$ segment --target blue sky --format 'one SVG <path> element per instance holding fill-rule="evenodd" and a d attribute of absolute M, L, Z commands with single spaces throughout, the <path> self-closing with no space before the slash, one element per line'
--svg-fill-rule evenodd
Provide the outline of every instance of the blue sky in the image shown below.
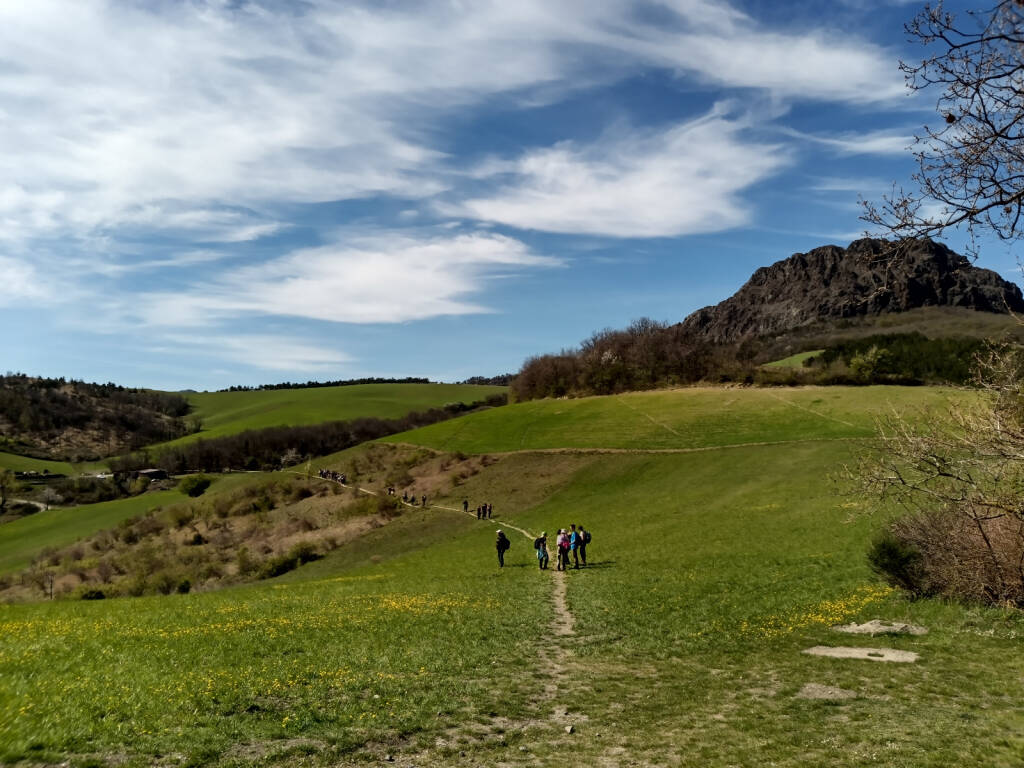
<path fill-rule="evenodd" d="M 670 0 L 373 2 L 201 0 L 35 0 L 0 4 L 0 317 L 5 369 L 169 389 L 207 389 L 290 380 L 413 375 L 447 381 L 517 370 L 527 356 L 573 346 L 594 331 L 644 316 L 674 322 L 733 293 L 755 268 L 826 243 L 845 245 L 862 233 L 857 197 L 875 198 L 912 172 L 911 136 L 933 117 L 934 95 L 908 96 L 896 61 L 923 55 L 905 42 L 902 27 L 919 6 L 906 3 Z M 978 263 L 1017 279 L 1016 256 L 1004 245 L 988 244 Z"/>

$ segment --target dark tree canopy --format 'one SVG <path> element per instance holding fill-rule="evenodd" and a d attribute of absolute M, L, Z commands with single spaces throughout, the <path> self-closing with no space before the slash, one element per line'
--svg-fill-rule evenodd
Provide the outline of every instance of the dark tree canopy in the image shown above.
<path fill-rule="evenodd" d="M 989 7 L 955 16 L 947 12 L 941 2 L 926 6 L 905 28 L 911 40 L 924 44 L 930 55 L 919 62 L 900 62 L 910 90 L 936 93 L 937 126 L 925 126 L 913 145 L 918 168 L 912 179 L 915 189 L 909 192 L 897 188 L 880 202 L 864 202 L 866 220 L 902 240 L 940 235 L 949 228 L 965 228 L 972 240 L 984 230 L 1008 241 L 1022 236 L 1024 201 L 1024 4 L 1017 0 L 1004 0 Z"/>

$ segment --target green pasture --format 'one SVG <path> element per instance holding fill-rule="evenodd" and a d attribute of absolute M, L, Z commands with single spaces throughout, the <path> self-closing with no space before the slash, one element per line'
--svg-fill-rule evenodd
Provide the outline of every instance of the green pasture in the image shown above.
<path fill-rule="evenodd" d="M 17 472 L 26 472 L 35 471 L 41 473 L 45 471 L 52 474 L 70 475 L 75 473 L 71 463 L 32 458 L 4 452 L 0 452 L 0 469 L 5 469 Z"/>
<path fill-rule="evenodd" d="M 445 422 L 384 439 L 395 442 L 410 442 L 441 450 L 475 453 L 549 449 L 688 450 L 750 443 L 870 437 L 874 434 L 875 419 L 895 409 L 944 409 L 950 397 L 964 397 L 955 390 L 943 388 L 876 387 L 723 388 L 696 388 L 575 399 L 531 401 Z"/>
<path fill-rule="evenodd" d="M 817 350 L 807 351 L 794 354 L 782 359 L 766 363 L 762 366 L 768 368 L 780 368 L 784 369 L 791 368 L 802 368 L 806 360 L 822 353 L 824 350 L 819 349 Z"/>
<path fill-rule="evenodd" d="M 880 584 L 865 565 L 864 548 L 888 512 L 871 515 L 871 500 L 849 494 L 836 471 L 868 448 L 871 418 L 886 407 L 940 406 L 951 391 L 929 389 L 838 388 L 789 390 L 697 390 L 526 404 L 484 412 L 396 437 L 398 442 L 506 456 L 453 484 L 435 502 L 460 509 L 462 499 L 493 502 L 498 520 L 481 522 L 455 511 L 417 509 L 285 577 L 241 588 L 170 597 L 0 606 L 0 763 L 99 765 L 372 765 L 392 754 L 397 765 L 891 766 L 1018 765 L 1024 752 L 1024 662 L 1018 650 L 1024 627 L 1019 612 L 905 600 Z M 531 543 L 510 526 L 549 532 L 580 522 L 593 532 L 588 568 L 561 574 L 538 571 Z M 815 645 L 892 647 L 921 654 L 914 665 L 813 657 L 801 652 Z M 897 618 L 929 627 L 922 638 L 837 635 L 833 623 Z M 555 578 L 564 578 L 575 634 L 561 639 L 553 633 Z M 504 570 L 496 568 L 493 541 L 497 526 L 509 532 L 513 545 Z M 809 683 L 850 693 L 844 700 L 800 698 Z M 629 448 L 629 453 L 535 452 L 533 448 Z M 707 449 L 666 454 L 665 447 Z"/>
<path fill-rule="evenodd" d="M 363 417 L 396 418 L 413 411 L 421 411 L 455 402 L 469 403 L 506 391 L 507 387 L 449 384 L 371 384 L 346 386 L 282 390 L 202 393 L 187 393 L 186 397 L 195 409 L 190 416 L 202 419 L 203 431 L 167 444 L 176 444 L 202 438 L 211 438 L 234 434 L 247 430 L 287 425 L 296 426 Z"/>

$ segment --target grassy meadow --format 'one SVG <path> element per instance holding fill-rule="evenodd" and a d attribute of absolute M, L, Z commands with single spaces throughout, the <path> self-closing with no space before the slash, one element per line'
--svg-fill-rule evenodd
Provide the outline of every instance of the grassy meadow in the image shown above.
<path fill-rule="evenodd" d="M 529 403 L 496 409 L 396 436 L 394 442 L 489 456 L 474 473 L 433 478 L 435 509 L 416 509 L 286 576 L 242 587 L 168 597 L 0 606 L 0 763 L 96 765 L 366 765 L 392 755 L 398 765 L 915 766 L 1018 766 L 1024 753 L 1024 663 L 1018 651 L 1024 623 L 1017 612 L 902 599 L 870 574 L 863 552 L 886 512 L 869 515 L 871 500 L 852 496 L 835 477 L 839 467 L 870 447 L 871 420 L 888 408 L 940 408 L 953 391 L 877 387 L 785 390 L 693 390 Z M 511 527 L 550 534 L 574 521 L 593 531 L 588 567 L 562 574 L 538 571 L 530 541 Z M 819 645 L 895 648 L 921 654 L 914 664 L 811 657 L 801 651 Z M 929 627 L 928 635 L 868 637 L 837 634 L 831 625 L 874 618 L 900 619 Z M 461 500 L 493 502 L 498 520 L 484 522 L 440 507 L 461 508 Z M 494 528 L 504 527 L 513 541 L 505 570 L 495 567 Z M 350 469 L 355 450 L 324 459 L 322 465 Z"/>
<path fill-rule="evenodd" d="M 70 463 L 33 458 L 0 451 L 0 469 L 5 469 L 17 472 L 29 472 L 33 471 L 41 473 L 45 471 L 54 474 L 70 475 L 75 471 Z"/>
<path fill-rule="evenodd" d="M 470 403 L 506 391 L 507 387 L 452 384 L 368 384 L 346 386 L 233 392 L 185 393 L 194 410 L 190 416 L 202 420 L 204 430 L 168 444 L 235 434 L 246 430 L 280 426 L 297 426 L 362 417 L 398 418 L 412 411 L 421 411 L 455 402 Z"/>

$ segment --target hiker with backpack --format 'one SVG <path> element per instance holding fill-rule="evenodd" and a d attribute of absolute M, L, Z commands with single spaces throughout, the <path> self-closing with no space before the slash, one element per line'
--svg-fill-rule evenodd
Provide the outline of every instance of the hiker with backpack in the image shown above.
<path fill-rule="evenodd" d="M 496 547 L 499 566 L 503 568 L 504 564 L 504 554 L 510 547 L 510 542 L 501 529 L 497 530 Z"/>
<path fill-rule="evenodd" d="M 547 569 L 549 561 L 549 555 L 547 547 L 547 536 L 546 532 L 542 532 L 540 536 L 534 541 L 534 546 L 536 551 L 540 570 L 544 570 Z"/>
<path fill-rule="evenodd" d="M 578 526 L 579 541 L 578 552 L 579 558 L 582 562 L 583 566 L 587 566 L 586 549 L 591 540 L 591 533 L 584 529 L 582 525 Z"/>
<path fill-rule="evenodd" d="M 570 541 L 569 536 L 564 529 L 560 529 L 556 539 L 557 557 L 557 561 L 556 570 L 563 571 L 567 569 L 570 545 Z"/>
<path fill-rule="evenodd" d="M 579 548 L 582 541 L 582 537 L 575 524 L 571 524 L 571 531 L 569 535 L 570 547 L 574 561 L 574 568 L 579 569 L 580 565 Z"/>

